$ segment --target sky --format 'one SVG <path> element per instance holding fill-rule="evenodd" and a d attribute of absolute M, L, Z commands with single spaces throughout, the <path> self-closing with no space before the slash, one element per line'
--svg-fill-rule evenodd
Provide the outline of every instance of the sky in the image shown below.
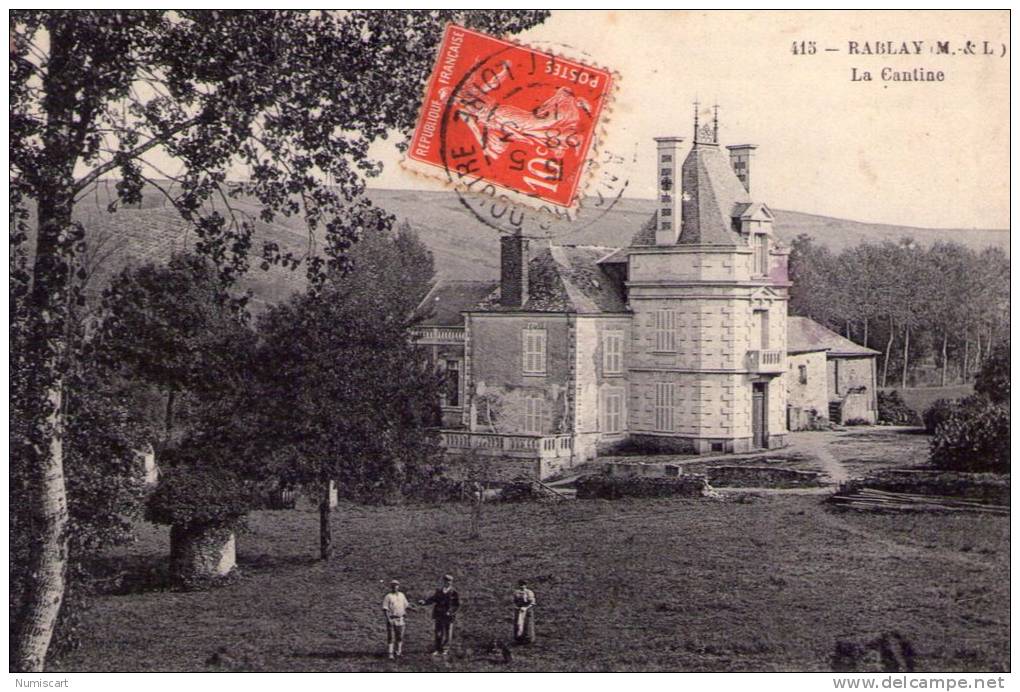
<path fill-rule="evenodd" d="M 545 23 L 514 38 L 520 41 L 612 69 L 619 75 L 618 88 L 605 127 L 604 147 L 634 159 L 623 167 L 628 196 L 652 198 L 655 184 L 654 136 L 675 135 L 691 139 L 693 101 L 719 105 L 720 144 L 758 144 L 752 167 L 753 196 L 773 207 L 870 222 L 945 228 L 1009 228 L 1009 15 L 1007 11 L 974 12 L 634 12 L 556 11 Z M 384 173 L 370 183 L 373 187 L 443 189 L 401 169 L 392 138 L 371 150 L 384 164 Z M 943 72 L 944 81 L 906 83 L 881 80 L 882 68 L 898 71 L 920 69 Z M 887 45 L 912 47 L 920 40 L 922 55 L 862 54 Z M 794 43 L 815 41 L 816 53 L 793 55 Z M 948 41 L 953 55 L 932 55 L 936 41 Z M 873 81 L 852 81 L 852 69 L 870 72 Z M 966 41 L 972 41 L 977 54 L 966 54 Z M 981 55 L 987 41 L 995 56 Z M 852 41 L 858 54 L 850 55 Z"/>

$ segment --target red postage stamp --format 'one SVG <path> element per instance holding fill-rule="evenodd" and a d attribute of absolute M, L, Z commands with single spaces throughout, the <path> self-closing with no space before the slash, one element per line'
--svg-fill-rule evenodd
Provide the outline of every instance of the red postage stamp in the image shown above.
<path fill-rule="evenodd" d="M 448 180 L 459 189 L 478 190 L 491 184 L 514 201 L 572 209 L 577 205 L 588 160 L 612 85 L 613 75 L 608 71 L 450 24 L 446 30 L 405 162 L 411 169 Z"/>

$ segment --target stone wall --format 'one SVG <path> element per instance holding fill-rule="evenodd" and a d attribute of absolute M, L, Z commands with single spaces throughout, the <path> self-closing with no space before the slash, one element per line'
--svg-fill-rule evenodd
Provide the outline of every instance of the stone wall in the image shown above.
<path fill-rule="evenodd" d="M 799 430 L 811 428 L 816 418 L 828 418 L 828 394 L 826 356 L 824 351 L 790 354 L 787 359 L 788 369 L 784 379 L 787 393 L 787 400 L 789 411 L 788 420 L 789 430 Z M 806 383 L 800 380 L 800 367 L 805 367 Z"/>
<path fill-rule="evenodd" d="M 562 457 L 542 459 L 532 459 L 485 455 L 470 459 L 463 454 L 448 451 L 444 456 L 445 476 L 454 481 L 477 479 L 498 482 L 505 482 L 520 479 L 543 480 L 567 471 L 579 462 L 575 457 Z"/>
<path fill-rule="evenodd" d="M 471 318 L 470 395 L 476 418 L 470 423 L 473 430 L 491 431 L 486 408 L 490 408 L 496 433 L 524 433 L 525 398 L 539 396 L 543 402 L 541 433 L 551 434 L 569 430 L 572 417 L 572 397 L 567 385 L 573 368 L 572 347 L 573 331 L 565 315 L 535 316 L 473 314 Z M 526 327 L 546 330 L 546 372 L 542 374 L 524 374 L 523 369 L 523 331 Z"/>
<path fill-rule="evenodd" d="M 627 497 L 684 497 L 695 498 L 707 495 L 710 489 L 704 475 L 688 474 L 670 478 L 641 476 L 620 478 L 601 475 L 584 476 L 577 481 L 577 499 L 619 499 Z"/>
<path fill-rule="evenodd" d="M 777 488 L 811 486 L 819 485 L 819 473 L 781 468 L 756 466 L 737 465 L 709 466 L 705 471 L 712 486 L 719 487 L 770 487 Z"/>
<path fill-rule="evenodd" d="M 750 247 L 714 248 L 703 246 L 680 245 L 668 247 L 632 249 L 629 258 L 630 281 L 675 281 L 679 282 L 702 281 L 747 281 L 751 279 L 753 255 Z"/>
<path fill-rule="evenodd" d="M 457 481 L 482 479 L 489 481 L 511 481 L 522 478 L 531 479 L 542 479 L 542 469 L 539 460 L 491 456 L 482 456 L 472 459 L 467 458 L 462 454 L 447 452 L 444 456 L 444 475 L 452 480 Z"/>
<path fill-rule="evenodd" d="M 189 582 L 216 579 L 227 576 L 236 566 L 236 548 L 234 531 L 230 527 L 216 526 L 193 527 L 176 525 L 171 527 L 170 537 L 171 547 L 171 572 L 177 581 Z"/>
<path fill-rule="evenodd" d="M 627 428 L 628 368 L 632 357 L 630 346 L 631 317 L 607 317 L 579 316 L 576 321 L 575 354 L 575 378 L 576 384 L 575 433 L 600 432 L 604 430 L 604 395 L 611 391 L 619 391 L 623 396 L 623 431 Z M 605 372 L 605 337 L 608 332 L 620 333 L 622 337 L 622 371 L 618 373 Z"/>
<path fill-rule="evenodd" d="M 877 419 L 876 357 L 829 357 L 827 363 L 827 379 L 829 401 L 843 401 L 843 411 L 840 423 L 854 419 L 861 419 L 873 424 Z"/>

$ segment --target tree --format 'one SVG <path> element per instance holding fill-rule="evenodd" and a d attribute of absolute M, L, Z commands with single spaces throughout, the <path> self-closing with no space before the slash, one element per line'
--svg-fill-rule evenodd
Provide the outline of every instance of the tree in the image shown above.
<path fill-rule="evenodd" d="M 972 308 L 967 301 L 968 291 L 966 272 L 969 252 L 964 247 L 957 244 L 939 242 L 928 248 L 926 261 L 932 281 L 925 287 L 929 295 L 928 306 L 926 312 L 928 325 L 936 334 L 940 344 L 941 386 L 946 386 L 948 381 L 949 353 L 950 340 L 957 334 L 963 333 L 966 329 L 966 314 Z"/>
<path fill-rule="evenodd" d="M 304 294 L 268 312 L 260 321 L 260 344 L 261 420 L 252 439 L 262 454 L 282 460 L 291 477 L 311 488 L 320 501 L 320 555 L 328 560 L 332 549 L 331 512 L 328 494 L 329 481 L 336 480 L 341 493 L 353 499 L 371 502 L 386 501 L 422 475 L 428 476 L 441 451 L 437 440 L 439 377 L 409 338 L 415 309 L 428 289 L 429 276 L 413 273 L 414 268 L 431 267 L 431 256 L 408 228 L 391 238 L 387 233 L 366 237 L 353 251 L 353 269 L 346 275 L 331 278 L 321 291 Z"/>
<path fill-rule="evenodd" d="M 234 296 L 218 282 L 212 263 L 197 255 L 176 255 L 165 265 L 150 264 L 126 269 L 113 279 L 103 298 L 103 315 L 96 345 L 96 355 L 134 381 L 156 387 L 164 398 L 162 448 L 172 447 L 175 402 L 182 396 L 209 395 L 243 374 L 246 352 L 255 335 L 248 327 L 243 297 Z"/>
<path fill-rule="evenodd" d="M 992 353 L 983 365 L 976 378 L 975 385 L 975 391 L 984 396 L 994 403 L 1008 406 L 1010 402 L 1010 343 L 1007 341 L 996 346 Z"/>
<path fill-rule="evenodd" d="M 543 20 L 545 12 L 261 12 L 187 11 L 12 11 L 9 62 L 10 183 L 12 242 L 35 241 L 27 298 L 29 366 L 26 370 L 31 433 L 25 446 L 34 521 L 30 567 L 17 623 L 12 670 L 42 670 L 62 601 L 67 560 L 68 522 L 63 443 L 68 291 L 82 230 L 73 218 L 75 203 L 105 176 L 116 175 L 119 202 L 137 202 L 145 185 L 157 187 L 195 228 L 198 252 L 214 260 L 222 281 L 231 281 L 248 268 L 254 221 L 234 212 L 230 202 L 244 196 L 258 201 L 261 219 L 300 214 L 310 229 L 308 258 L 297 257 L 270 244 L 262 247 L 262 262 L 296 266 L 303 258 L 312 276 L 321 276 L 324 267 L 343 268 L 347 250 L 365 229 L 387 228 L 390 219 L 363 196 L 364 178 L 379 169 L 368 157 L 368 147 L 394 130 L 409 133 L 442 27 L 451 20 L 492 33 L 518 32 Z M 35 229 L 30 228 L 28 207 L 34 207 Z M 228 172 L 240 182 L 228 185 Z"/>
<path fill-rule="evenodd" d="M 142 450 L 153 429 L 134 401 L 119 385 L 115 373 L 83 355 L 84 345 L 79 332 L 68 338 L 72 352 L 69 358 L 75 365 L 68 372 L 68 396 L 62 400 L 67 421 L 64 432 L 65 460 L 69 520 L 67 540 L 66 606 L 60 610 L 53 650 L 64 651 L 77 644 L 76 632 L 90 599 L 93 575 L 89 559 L 97 550 L 129 540 L 132 520 L 139 515 L 145 490 L 138 450 Z M 9 534 L 10 540 L 9 581 L 9 604 L 12 644 L 23 592 L 32 575 L 29 570 L 36 518 L 32 502 L 32 452 L 33 436 L 31 407 L 35 404 L 28 389 L 25 290 L 18 271 L 11 287 L 21 285 L 21 290 L 12 290 L 11 313 L 10 406 L 11 414 Z M 75 332 L 82 331 L 83 324 L 75 322 Z"/>

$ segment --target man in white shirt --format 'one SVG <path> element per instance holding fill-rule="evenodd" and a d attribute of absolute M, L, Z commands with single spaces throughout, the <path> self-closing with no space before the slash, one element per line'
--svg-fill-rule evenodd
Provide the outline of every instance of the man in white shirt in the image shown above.
<path fill-rule="evenodd" d="M 388 658 L 400 657 L 402 653 L 402 645 L 405 626 L 405 616 L 408 609 L 410 607 L 405 595 L 399 590 L 399 580 L 391 580 L 390 585 L 390 591 L 384 596 L 382 607 L 386 618 Z"/>

